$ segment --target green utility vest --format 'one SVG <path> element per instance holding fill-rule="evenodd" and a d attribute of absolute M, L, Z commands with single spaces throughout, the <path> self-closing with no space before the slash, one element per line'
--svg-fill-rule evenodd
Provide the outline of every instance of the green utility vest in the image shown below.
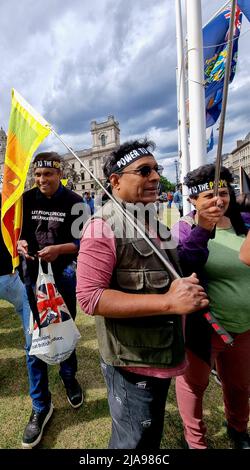
<path fill-rule="evenodd" d="M 185 354 L 182 327 L 182 319 L 180 315 L 161 315 L 148 317 L 119 319 L 115 318 L 107 318 L 100 316 L 95 316 L 100 355 L 107 364 L 115 366 L 165 367 L 174 367 L 182 362 Z M 104 207 L 102 218 L 109 223 L 115 234 L 117 261 L 113 274 L 110 288 L 127 293 L 140 294 L 162 294 L 168 291 L 172 280 L 170 275 L 158 257 L 144 239 L 139 236 L 127 236 L 129 231 L 126 224 L 126 230 L 119 214 L 112 201 L 108 201 Z M 176 270 L 180 272 L 175 249 L 164 250 L 157 246 L 164 256 L 169 259 Z M 161 240 L 163 240 L 162 233 L 166 234 L 165 240 L 170 238 L 170 232 L 161 224 Z"/>

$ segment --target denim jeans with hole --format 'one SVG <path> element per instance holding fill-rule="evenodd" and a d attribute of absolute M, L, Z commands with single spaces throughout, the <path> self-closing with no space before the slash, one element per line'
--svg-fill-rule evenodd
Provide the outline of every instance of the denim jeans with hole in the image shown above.
<path fill-rule="evenodd" d="M 165 379 L 140 375 L 126 371 L 124 368 L 115 367 L 108 365 L 101 360 L 101 368 L 107 386 L 109 407 L 112 420 L 112 432 L 109 444 L 109 449 L 159 449 L 163 430 L 165 409 L 169 386 L 171 381 L 171 378 Z"/>

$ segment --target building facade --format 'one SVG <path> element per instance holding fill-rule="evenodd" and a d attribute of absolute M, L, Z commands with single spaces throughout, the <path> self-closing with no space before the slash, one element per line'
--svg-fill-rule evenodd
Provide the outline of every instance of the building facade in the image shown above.
<path fill-rule="evenodd" d="M 102 168 L 105 161 L 111 152 L 120 145 L 120 133 L 119 122 L 115 120 L 113 115 L 109 115 L 106 121 L 98 123 L 95 121 L 91 121 L 92 147 L 88 149 L 73 151 L 88 170 L 89 169 L 103 184 L 105 180 Z M 102 191 L 98 185 L 81 164 L 70 152 L 67 153 L 62 155 L 64 176 L 62 176 L 68 180 L 67 186 L 72 189 L 80 195 L 82 195 L 86 191 L 97 194 L 101 193 Z M 27 179 L 26 187 L 31 188 L 34 183 L 33 170 L 31 164 Z"/>
<path fill-rule="evenodd" d="M 5 132 L 1 126 L 0 131 L 0 188 L 1 186 L 3 174 L 3 170 L 5 154 L 7 141 L 7 136 Z"/>
<path fill-rule="evenodd" d="M 118 121 L 115 120 L 113 115 L 109 115 L 107 121 L 98 123 L 95 121 L 91 121 L 92 148 L 84 150 L 80 150 L 75 152 L 87 169 L 88 168 L 103 184 L 105 180 L 102 167 L 110 153 L 120 145 L 120 130 Z M 77 176 L 77 181 L 73 182 L 75 191 L 81 195 L 86 191 L 94 192 L 97 194 L 101 192 L 100 188 L 94 180 L 76 158 L 71 153 L 67 153 L 62 156 L 65 166 L 65 175 L 67 178 L 67 171 L 71 168 Z"/>
<path fill-rule="evenodd" d="M 238 140 L 236 143 L 236 148 L 229 154 L 227 154 L 223 160 L 223 165 L 229 169 L 238 180 L 240 176 L 240 167 L 244 167 L 243 168 L 248 175 L 250 175 L 250 131 L 243 140 Z"/>

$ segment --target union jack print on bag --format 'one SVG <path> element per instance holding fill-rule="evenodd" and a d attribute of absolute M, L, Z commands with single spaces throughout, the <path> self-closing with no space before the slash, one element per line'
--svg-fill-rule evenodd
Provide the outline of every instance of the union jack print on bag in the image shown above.
<path fill-rule="evenodd" d="M 76 344 L 80 337 L 80 334 L 72 318 L 63 298 L 58 291 L 56 287 L 50 263 L 48 263 L 48 273 L 44 273 L 41 264 L 41 260 L 39 260 L 39 269 L 36 292 L 37 300 L 37 308 L 39 313 L 40 323 L 40 328 L 35 320 L 32 335 L 32 342 L 29 354 L 34 355 L 49 364 L 57 364 L 65 360 L 71 355 L 75 348 Z"/>
<path fill-rule="evenodd" d="M 40 327 L 42 328 L 47 326 L 51 323 L 57 323 L 69 320 L 71 317 L 67 307 L 61 295 L 58 291 L 55 286 L 52 282 L 40 284 L 37 288 L 37 307 L 39 312 L 40 318 Z M 35 322 L 34 329 L 38 328 L 37 322 Z"/>

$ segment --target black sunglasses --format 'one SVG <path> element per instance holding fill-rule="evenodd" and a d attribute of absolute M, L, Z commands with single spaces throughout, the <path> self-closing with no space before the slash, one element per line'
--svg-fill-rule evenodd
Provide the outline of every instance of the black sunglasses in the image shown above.
<path fill-rule="evenodd" d="M 153 167 L 152 167 L 148 165 L 145 165 L 137 169 L 126 171 L 119 172 L 119 174 L 130 174 L 128 173 L 134 174 L 138 174 L 143 177 L 147 177 L 154 171 L 160 175 L 162 174 L 162 168 L 157 165 L 156 165 Z"/>

